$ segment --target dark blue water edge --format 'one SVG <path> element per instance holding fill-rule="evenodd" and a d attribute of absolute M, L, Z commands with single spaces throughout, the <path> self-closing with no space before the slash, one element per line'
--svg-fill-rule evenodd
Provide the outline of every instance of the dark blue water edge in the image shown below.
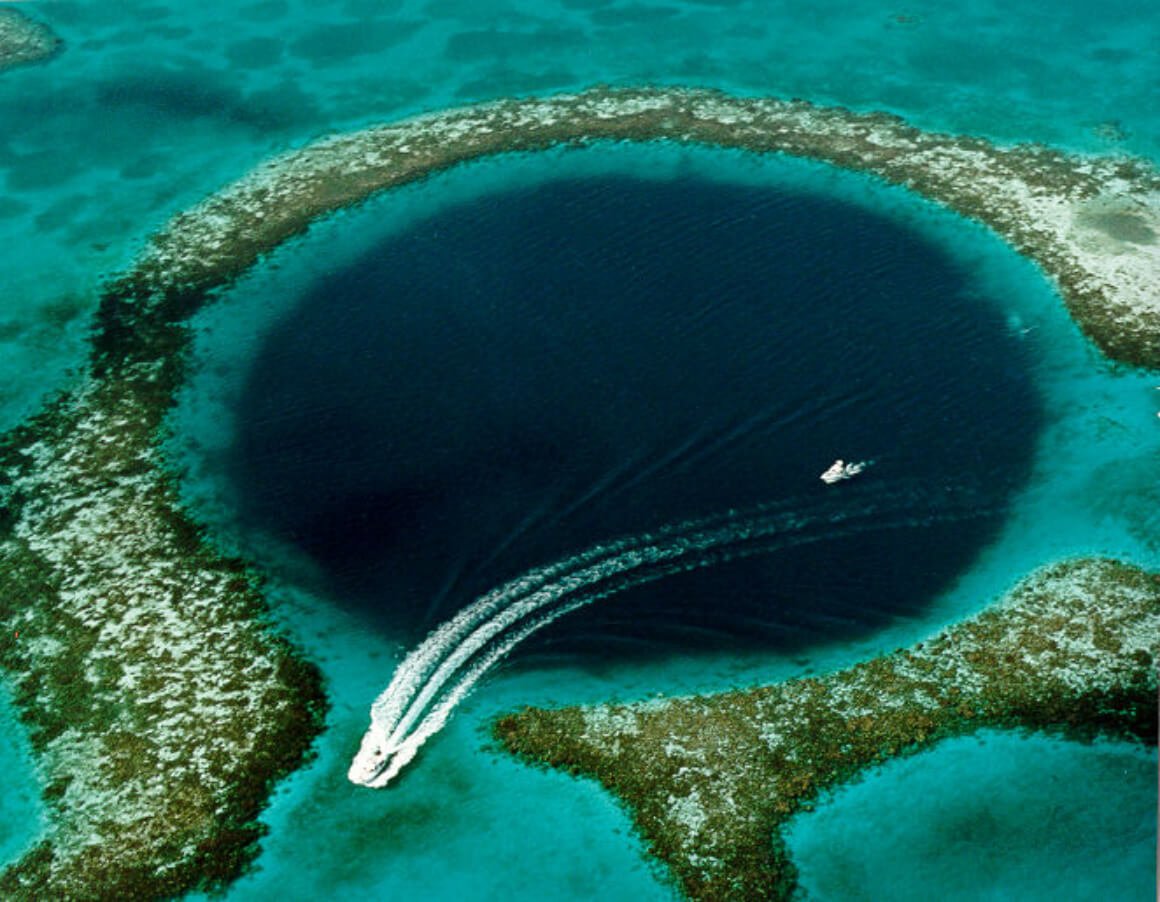
<path fill-rule="evenodd" d="M 846 535 L 840 525 L 818 541 L 656 583 L 572 615 L 547 634 L 554 650 L 752 641 L 785 648 L 876 628 L 894 616 L 918 613 L 994 533 L 1009 492 L 1025 478 L 1042 413 L 1026 356 L 1000 310 L 941 247 L 882 214 L 827 196 L 778 186 L 730 185 L 680 173 L 659 182 L 607 174 L 485 194 L 431 214 L 343 266 L 290 286 L 293 308 L 264 336 L 239 405 L 239 438 L 227 457 L 245 530 L 270 531 L 320 563 L 328 591 L 392 634 L 415 637 L 476 595 L 530 567 L 598 543 L 688 518 L 769 503 L 839 521 L 846 503 L 880 498 L 885 529 Z M 857 481 L 827 488 L 816 477 L 838 455 L 875 460 Z M 948 489 L 963 515 L 950 524 L 928 522 L 948 510 Z"/>

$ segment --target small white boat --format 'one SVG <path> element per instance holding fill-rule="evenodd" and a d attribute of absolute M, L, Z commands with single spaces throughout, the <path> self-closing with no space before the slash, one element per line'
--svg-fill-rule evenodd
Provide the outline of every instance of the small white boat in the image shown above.
<path fill-rule="evenodd" d="M 849 479 L 861 473 L 870 465 L 871 461 L 852 462 L 848 463 L 838 458 L 829 468 L 822 473 L 820 477 L 823 482 L 830 484 Z"/>

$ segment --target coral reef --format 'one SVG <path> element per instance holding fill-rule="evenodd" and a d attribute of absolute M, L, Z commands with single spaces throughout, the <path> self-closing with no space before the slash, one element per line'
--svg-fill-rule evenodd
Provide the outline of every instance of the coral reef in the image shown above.
<path fill-rule="evenodd" d="M 1105 733 L 1155 744 L 1157 725 L 1157 655 L 1160 651 L 1160 576 L 1101 559 L 1060 563 L 1023 581 L 1002 603 L 917 645 L 829 675 L 749 690 L 636 704 L 553 710 L 530 709 L 499 719 L 493 731 L 507 749 L 530 760 L 595 778 L 626 802 L 651 851 L 668 864 L 682 891 L 695 900 L 792 898 L 797 875 L 779 831 L 793 814 L 809 808 L 818 794 L 891 757 L 921 750 L 944 738 L 992 726 L 1052 730 L 1083 738 Z"/>
<path fill-rule="evenodd" d="M 499 102 L 436 113 L 399 123 L 327 138 L 273 160 L 176 219 L 158 236 L 137 275 L 156 285 L 210 286 L 249 266 L 257 256 L 330 211 L 355 203 L 375 192 L 414 181 L 442 169 L 485 156 L 601 140 L 664 140 L 806 157 L 865 172 L 910 189 L 991 227 L 1019 251 L 1037 262 L 1055 282 L 1073 317 L 1110 358 L 1160 369 L 1160 173 L 1147 161 L 1119 156 L 1077 157 L 1032 144 L 1001 148 L 981 139 L 923 132 L 886 113 L 864 114 L 797 101 L 733 97 L 704 89 L 597 89 L 579 94 Z"/>
<path fill-rule="evenodd" d="M 43 61 L 58 53 L 63 43 L 47 26 L 30 18 L 18 9 L 10 8 L 0 8 L 0 71 L 13 67 Z"/>

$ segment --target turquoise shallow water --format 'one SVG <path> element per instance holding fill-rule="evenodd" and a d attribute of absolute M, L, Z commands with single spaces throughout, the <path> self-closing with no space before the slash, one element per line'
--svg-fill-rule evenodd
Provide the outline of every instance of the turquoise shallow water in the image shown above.
<path fill-rule="evenodd" d="M 26 734 L 19 728 L 0 729 L 0 867 L 16 860 L 40 834 L 43 827 L 41 816 L 40 785 Z M 17 713 L 13 707 L 7 685 L 0 685 L 0 724 L 16 726 Z"/>
<path fill-rule="evenodd" d="M 665 3 L 473 0 L 102 4 L 48 0 L 21 6 L 54 26 L 68 45 L 52 63 L 0 74 L 0 243 L 13 249 L 0 273 L 0 426 L 15 423 L 78 364 L 99 281 L 124 265 L 151 229 L 270 154 L 334 130 L 478 99 L 585 87 L 593 83 L 686 83 L 894 111 L 924 127 L 1094 151 L 1123 150 L 1160 160 L 1160 20 L 1145 2 L 973 2 L 954 6 L 874 2 L 801 4 L 719 0 Z M 690 169 L 744 181 L 777 178 L 872 205 L 945 243 L 1009 300 L 1009 327 L 1033 347 L 1048 411 L 1035 474 L 995 544 L 919 620 L 902 621 L 859 643 L 814 648 L 792 658 L 752 654 L 675 657 L 649 666 L 560 664 L 503 673 L 469 701 L 396 791 L 355 791 L 342 775 L 374 698 L 404 649 L 390 636 L 368 634 L 363 623 L 291 583 L 276 589 L 279 614 L 323 666 L 336 707 L 317 762 L 282 786 L 267 817 L 272 829 L 257 871 L 230 892 L 233 898 L 315 898 L 328 892 L 439 898 L 555 898 L 670 898 L 671 892 L 644 861 L 625 815 L 593 786 L 523 768 L 486 750 L 486 718 L 520 704 L 606 700 L 744 684 L 822 670 L 911 641 L 988 603 L 1030 568 L 1072 553 L 1108 553 L 1156 567 L 1159 556 L 1155 465 L 1160 449 L 1154 376 L 1114 372 L 1082 342 L 1036 271 L 982 230 L 871 182 L 803 163 L 759 163 L 744 156 L 602 148 L 586 153 L 474 166 L 336 218 L 312 235 L 340 260 L 451 199 L 568 170 L 670 176 Z M 257 334 L 278 317 L 279 306 L 256 289 L 253 303 L 211 310 L 199 326 L 207 336 L 196 385 L 176 419 L 188 495 L 228 541 L 230 517 L 213 454 L 230 441 L 229 412 Z M 932 772 L 987 780 L 1073 754 L 933 757 Z M 30 770 L 2 768 L 8 801 L 29 800 Z M 1101 824 L 1121 805 L 1113 793 L 1092 793 L 1085 802 Z M 1155 775 L 1155 762 L 1137 756 L 1124 764 L 1141 786 Z M 1126 833 L 1130 861 L 1144 861 L 1149 837 Z M 30 827 L 11 849 L 35 834 L 34 807 L 3 821 Z M 282 268 L 311 267 L 311 256 L 291 250 L 278 259 Z M 901 894 L 905 868 L 879 877 Z M 937 817 L 967 803 L 951 793 Z M 20 727 L 8 716 L 9 735 L 20 749 Z M 837 871 L 850 865 L 822 859 L 815 867 Z M 881 858 L 906 861 L 896 848 Z"/>
<path fill-rule="evenodd" d="M 924 900 L 933 896 L 949 900 L 1146 900 L 1155 899 L 1155 753 L 1115 743 L 1084 744 L 988 731 L 976 737 L 950 740 L 915 758 L 892 762 L 820 803 L 816 811 L 798 817 L 787 834 L 788 844 L 801 871 L 802 884 L 812 900 Z M 880 816 L 885 809 L 895 814 L 887 820 Z"/>

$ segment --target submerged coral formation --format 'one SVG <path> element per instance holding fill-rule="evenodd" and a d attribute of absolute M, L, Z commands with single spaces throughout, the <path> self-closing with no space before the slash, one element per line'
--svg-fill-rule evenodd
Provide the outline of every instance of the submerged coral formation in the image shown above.
<path fill-rule="evenodd" d="M 508 749 L 529 759 L 597 779 L 626 802 L 650 849 L 669 865 L 683 892 L 695 899 L 790 898 L 797 875 L 780 832 L 792 815 L 810 806 L 820 793 L 889 758 L 921 750 L 944 738 L 992 726 L 1056 730 L 1086 738 L 1100 732 L 1155 743 L 1157 726 L 1157 656 L 1160 652 L 1160 576 L 1109 561 L 1083 560 L 1056 565 L 1026 580 L 999 605 L 920 644 L 830 675 L 750 690 L 638 704 L 555 710 L 528 709 L 497 721 L 495 733 Z"/>
<path fill-rule="evenodd" d="M 30 18 L 19 10 L 9 7 L 0 9 L 0 71 L 16 66 L 42 61 L 56 54 L 61 46 L 61 41 L 47 26 Z"/>
<path fill-rule="evenodd" d="M 1147 161 L 1119 156 L 1071 156 L 1037 145 L 999 147 L 982 139 L 921 132 L 892 115 L 814 106 L 806 101 L 732 97 L 715 91 L 674 89 L 595 89 L 580 94 L 498 102 L 437 113 L 399 123 L 328 138 L 273 160 L 174 221 L 155 241 L 139 272 L 160 284 L 207 285 L 247 267 L 257 256 L 328 212 L 356 202 L 374 192 L 411 182 L 444 168 L 490 155 L 599 140 L 670 141 L 807 157 L 870 174 L 906 187 L 991 227 L 1022 253 L 1036 261 L 1056 283 L 1073 316 L 1108 356 L 1129 363 L 1160 368 L 1160 173 Z"/>
<path fill-rule="evenodd" d="M 237 875 L 254 850 L 255 819 L 275 779 L 303 761 L 324 707 L 318 674 L 270 626 L 258 578 L 239 562 L 222 559 L 181 511 L 158 449 L 162 421 L 181 379 L 190 336 L 186 320 L 262 254 L 326 214 L 377 192 L 484 155 L 600 140 L 671 140 L 812 157 L 900 183 L 992 226 L 1054 277 L 1074 315 L 1107 353 L 1120 360 L 1160 365 L 1159 175 L 1146 163 L 1118 158 L 1072 158 L 1038 147 L 999 148 L 976 139 L 922 133 L 891 117 L 768 99 L 738 99 L 710 91 L 596 89 L 582 94 L 488 104 L 325 139 L 276 159 L 173 220 L 102 297 L 89 366 L 45 411 L 0 441 L 0 662 L 13 676 L 45 778 L 50 827 L 41 844 L 0 878 L 5 897 L 164 896 Z M 736 792 L 722 796 L 699 743 L 677 751 L 690 728 L 723 753 L 764 755 L 752 775 L 777 778 L 776 800 L 788 809 L 865 760 L 979 721 L 1132 720 L 1124 706 L 1149 687 L 1152 621 L 1132 613 L 1155 595 L 1152 579 L 1104 565 L 1040 580 L 1028 592 L 1045 600 L 1022 621 L 1018 604 L 957 630 L 932 650 L 865 665 L 857 674 L 706 701 L 684 701 L 654 712 L 622 711 L 656 747 L 627 742 L 607 772 L 595 758 L 586 759 L 642 811 L 642 828 L 692 891 L 725 892 L 735 878 L 762 887 L 785 885 L 791 873 L 766 854 L 769 831 L 780 814 L 763 801 L 770 791 L 735 768 Z M 610 737 L 602 715 L 528 714 L 503 726 L 511 746 L 556 761 L 551 730 L 571 727 Z M 806 753 L 815 734 L 836 757 L 778 775 L 768 768 Z M 1113 570 L 1119 575 L 1121 616 L 1085 601 Z M 681 783 L 648 803 L 645 763 Z M 994 686 L 988 659 L 1009 659 L 1013 689 Z M 760 705 L 773 733 L 763 738 L 741 713 Z M 732 854 L 713 845 L 717 822 L 737 843 Z M 630 748 L 654 756 L 669 743 L 675 751 L 628 766 Z M 725 802 L 754 806 L 726 819 Z M 1074 606 L 1050 607 L 1054 591 Z"/>
<path fill-rule="evenodd" d="M 165 896 L 237 876 L 254 850 L 256 819 L 274 779 L 300 765 L 320 724 L 324 705 L 318 673 L 268 627 L 258 579 L 241 564 L 212 554 L 199 532 L 175 510 L 175 490 L 158 466 L 155 431 L 163 410 L 154 376 L 165 369 L 138 365 L 114 379 L 88 381 L 3 442 L 0 475 L 0 662 L 16 677 L 16 702 L 29 726 L 45 784 L 49 829 L 37 847 L 0 877 L 0 894 L 7 898 L 135 898 Z"/>

